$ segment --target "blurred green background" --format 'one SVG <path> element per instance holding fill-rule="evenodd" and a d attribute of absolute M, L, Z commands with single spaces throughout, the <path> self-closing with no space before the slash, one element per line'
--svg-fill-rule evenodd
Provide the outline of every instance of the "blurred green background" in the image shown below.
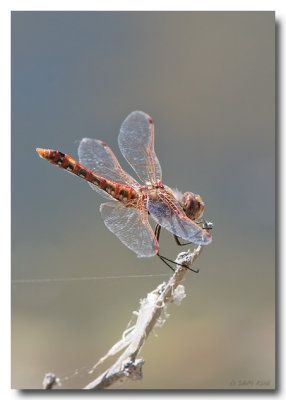
<path fill-rule="evenodd" d="M 170 316 L 165 325 L 150 336 L 140 355 L 145 359 L 144 380 L 113 387 L 120 389 L 272 389 L 275 384 L 275 72 L 275 16 L 273 12 L 12 12 L 12 388 L 40 388 L 44 374 L 51 371 L 62 378 L 63 389 L 81 388 L 94 378 L 86 372 L 119 338 L 142 298 L 168 277 L 128 278 L 128 275 L 170 274 L 168 268 L 156 258 L 139 259 L 105 228 L 99 213 L 100 196 L 83 181 L 39 159 L 35 147 L 58 149 L 77 159 L 77 147 L 82 136 L 102 139 L 111 147 L 126 170 L 132 172 L 118 150 L 117 137 L 122 120 L 132 111 L 138 109 L 150 114 L 155 123 L 155 148 L 163 170 L 163 183 L 181 190 L 199 193 L 205 202 L 205 217 L 214 222 L 213 243 L 205 249 L 195 266 L 200 268 L 200 274 L 188 273 L 184 282 L 187 295 L 180 307 L 170 305 Z M 163 232 L 161 243 L 161 253 L 174 259 L 179 251 L 169 233 Z M 73 278 L 122 276 L 122 279 L 84 280 L 67 280 Z M 47 278 L 64 280 L 45 282 L 28 282 Z"/>

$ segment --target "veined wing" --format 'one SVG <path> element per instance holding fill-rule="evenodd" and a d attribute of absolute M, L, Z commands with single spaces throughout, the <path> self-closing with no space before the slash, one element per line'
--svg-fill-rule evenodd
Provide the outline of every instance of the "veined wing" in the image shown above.
<path fill-rule="evenodd" d="M 147 203 L 147 208 L 155 221 L 163 227 L 175 235 L 183 239 L 199 245 L 206 245 L 210 243 L 212 239 L 210 234 L 193 221 L 186 216 L 183 210 L 176 200 L 163 194 L 159 194 L 157 198 L 154 199 L 148 198 Z"/>
<path fill-rule="evenodd" d="M 117 183 L 126 185 L 138 189 L 140 185 L 136 181 L 136 180 L 123 170 L 118 161 L 116 157 L 110 148 L 103 142 L 99 140 L 95 139 L 83 138 L 80 143 L 78 148 L 79 162 L 84 166 L 102 177 Z M 91 184 L 91 187 L 95 186 Z"/>
<path fill-rule="evenodd" d="M 117 236 L 124 245 L 137 254 L 138 257 L 151 257 L 157 254 L 159 248 L 157 240 L 147 218 L 146 210 L 125 206 L 119 202 L 110 202 L 101 204 L 100 209 L 106 227 Z"/>
<path fill-rule="evenodd" d="M 155 184 L 161 180 L 161 167 L 154 150 L 154 125 L 150 116 L 141 111 L 134 111 L 125 119 L 121 126 L 118 141 L 121 152 L 125 158 L 135 171 L 139 178 L 146 184 Z"/>

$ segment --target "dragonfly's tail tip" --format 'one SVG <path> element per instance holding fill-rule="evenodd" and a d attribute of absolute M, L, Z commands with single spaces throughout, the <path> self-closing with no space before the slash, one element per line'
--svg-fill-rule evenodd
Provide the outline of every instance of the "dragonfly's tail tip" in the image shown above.
<path fill-rule="evenodd" d="M 39 156 L 43 158 L 45 150 L 41 148 L 36 148 L 36 150 L 39 155 Z"/>

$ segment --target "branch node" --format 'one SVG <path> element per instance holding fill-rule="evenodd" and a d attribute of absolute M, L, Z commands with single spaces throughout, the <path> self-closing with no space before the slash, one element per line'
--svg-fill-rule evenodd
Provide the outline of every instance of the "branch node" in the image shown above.
<path fill-rule="evenodd" d="M 124 372 L 125 375 L 133 380 L 139 380 L 143 378 L 143 375 L 142 368 L 145 361 L 141 358 L 134 361 L 133 361 L 130 359 L 128 360 L 123 364 Z"/>
<path fill-rule="evenodd" d="M 59 378 L 54 374 L 50 372 L 48 373 L 46 373 L 44 378 L 42 384 L 44 390 L 49 390 L 53 389 L 53 386 L 56 385 L 61 386 L 61 383 Z"/>

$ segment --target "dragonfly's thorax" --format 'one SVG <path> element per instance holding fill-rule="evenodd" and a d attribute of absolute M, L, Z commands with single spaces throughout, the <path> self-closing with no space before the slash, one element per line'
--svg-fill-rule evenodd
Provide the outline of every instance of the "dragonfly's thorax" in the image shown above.
<path fill-rule="evenodd" d="M 174 198 L 173 192 L 172 192 L 170 188 L 159 183 L 160 184 L 149 186 L 143 186 L 141 189 L 145 197 L 149 196 L 148 197 L 153 201 L 161 195 L 159 194 L 166 194 Z"/>
<path fill-rule="evenodd" d="M 151 190 L 148 190 L 148 196 L 153 201 L 162 193 L 174 199 L 176 199 L 183 209 L 187 217 L 191 219 L 191 220 L 195 220 L 199 218 L 203 214 L 204 208 L 204 204 L 200 196 L 191 192 L 187 192 L 183 193 L 176 189 L 172 189 L 165 185 L 160 184 L 160 186 L 153 187 Z"/>

